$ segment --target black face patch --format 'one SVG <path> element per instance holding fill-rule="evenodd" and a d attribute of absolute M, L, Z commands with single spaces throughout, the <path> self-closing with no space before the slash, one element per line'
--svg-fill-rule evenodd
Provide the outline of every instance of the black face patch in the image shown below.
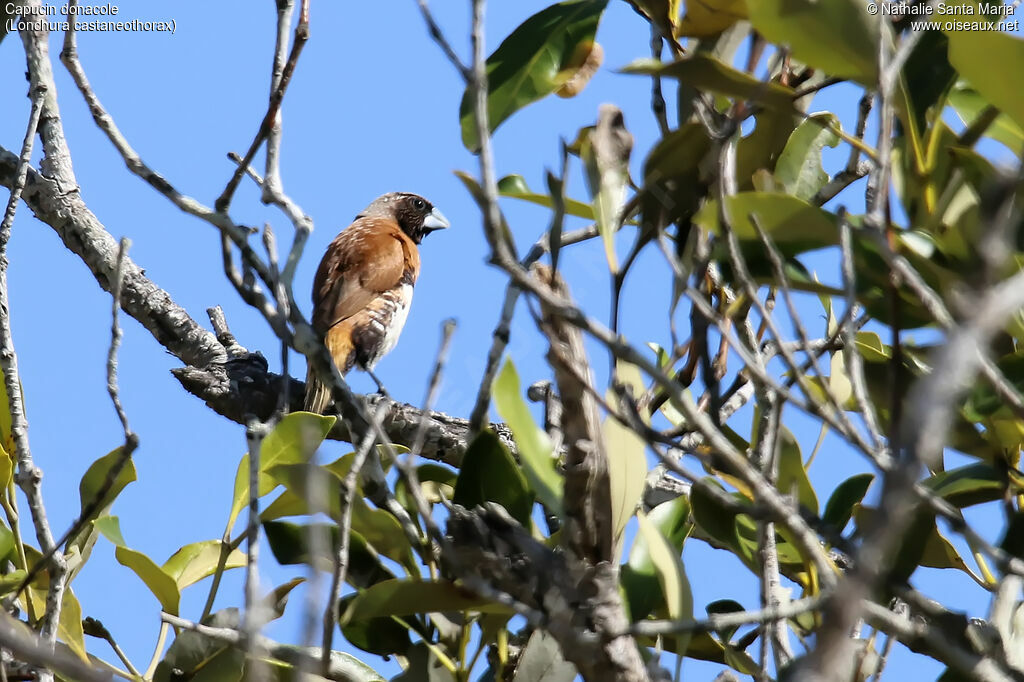
<path fill-rule="evenodd" d="M 424 229 L 424 222 L 426 218 L 433 210 L 433 205 L 425 199 L 417 195 L 411 194 L 400 194 L 396 199 L 393 209 L 395 218 L 401 228 L 417 245 L 427 233 Z"/>

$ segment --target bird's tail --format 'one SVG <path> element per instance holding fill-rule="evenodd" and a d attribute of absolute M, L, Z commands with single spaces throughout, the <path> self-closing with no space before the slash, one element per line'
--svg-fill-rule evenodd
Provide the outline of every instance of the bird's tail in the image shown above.
<path fill-rule="evenodd" d="M 330 390 L 317 377 L 312 367 L 310 365 L 307 370 L 305 402 L 304 405 L 305 410 L 317 414 L 323 414 L 330 403 Z"/>
<path fill-rule="evenodd" d="M 334 363 L 343 376 L 351 369 L 354 363 L 355 355 L 351 337 L 351 331 L 346 324 L 339 324 L 329 330 L 325 338 L 325 343 Z M 321 414 L 325 412 L 331 401 L 330 389 L 318 379 L 312 367 L 308 366 L 307 371 L 306 390 L 304 407 L 306 411 Z"/>

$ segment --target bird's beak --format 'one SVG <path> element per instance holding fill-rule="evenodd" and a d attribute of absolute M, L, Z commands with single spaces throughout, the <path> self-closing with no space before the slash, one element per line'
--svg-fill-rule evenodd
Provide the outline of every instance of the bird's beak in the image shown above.
<path fill-rule="evenodd" d="M 423 228 L 425 232 L 429 232 L 450 227 L 450 223 L 437 208 L 433 208 L 430 214 L 426 216 L 423 222 Z"/>

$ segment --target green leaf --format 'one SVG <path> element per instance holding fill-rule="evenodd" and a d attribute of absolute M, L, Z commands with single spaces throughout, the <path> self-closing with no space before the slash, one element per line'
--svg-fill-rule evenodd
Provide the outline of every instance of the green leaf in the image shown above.
<path fill-rule="evenodd" d="M 0 561 L 4 561 L 14 556 L 15 548 L 15 540 L 13 532 L 2 522 L 0 522 Z"/>
<path fill-rule="evenodd" d="M 93 521 L 94 528 L 98 531 L 113 544 L 116 546 L 126 546 L 126 543 L 122 535 L 119 524 L 119 517 L 115 516 L 104 516 Z"/>
<path fill-rule="evenodd" d="M 833 492 L 826 505 L 822 518 L 825 523 L 833 527 L 838 533 L 842 533 L 853 514 L 854 507 L 861 502 L 874 479 L 874 474 L 864 473 L 855 475 L 842 482 Z"/>
<path fill-rule="evenodd" d="M 965 31 L 945 32 L 949 39 L 949 61 L 982 97 L 1002 111 L 1019 126 L 1024 126 L 1024 89 L 1007 86 L 1006 74 L 1021 73 L 1024 68 L 1024 40 L 1006 33 L 990 31 Z"/>
<path fill-rule="evenodd" d="M 333 524 L 313 524 L 306 526 L 285 522 L 268 521 L 263 523 L 263 529 L 275 559 L 282 565 L 311 565 L 313 553 L 309 546 L 310 535 L 315 533 L 314 542 L 319 548 L 317 566 L 323 570 L 332 570 L 331 552 L 337 541 L 337 526 Z M 365 587 L 386 580 L 395 578 L 394 574 L 382 564 L 378 553 L 357 531 L 350 534 L 348 582 L 357 587 Z"/>
<path fill-rule="evenodd" d="M 512 430 L 519 449 L 519 456 L 528 481 L 541 502 L 556 514 L 562 515 L 563 480 L 557 470 L 551 441 L 547 434 L 535 423 L 527 405 L 521 395 L 519 378 L 512 360 L 508 359 L 495 381 L 492 390 L 496 409 Z"/>
<path fill-rule="evenodd" d="M 754 192 L 742 192 L 727 198 L 727 213 L 731 226 L 745 253 L 749 251 L 753 255 L 760 255 L 759 260 L 767 261 L 763 244 L 750 218 L 752 213 L 761 227 L 772 239 L 783 256 L 793 256 L 808 251 L 838 244 L 838 229 L 835 216 L 796 197 L 778 193 Z M 718 200 L 706 203 L 694 218 L 694 222 L 703 228 L 719 235 Z"/>
<path fill-rule="evenodd" d="M 701 189 L 701 165 L 708 155 L 711 147 L 711 142 L 704 127 L 698 123 L 686 123 L 660 140 L 650 152 L 644 162 L 644 184 L 639 194 L 643 232 L 652 234 L 670 224 L 679 221 L 688 222 L 698 207 L 704 193 Z"/>
<path fill-rule="evenodd" d="M 282 498 L 278 498 L 273 506 L 289 505 L 295 508 L 280 511 L 291 511 L 297 513 L 308 513 L 304 503 L 310 499 L 310 487 L 325 491 L 327 504 L 325 511 L 338 521 L 341 516 L 341 483 L 355 457 L 352 453 L 326 466 L 318 466 L 307 464 L 278 464 L 267 471 L 268 477 L 287 488 L 294 502 L 282 503 Z M 351 528 L 384 555 L 402 564 L 414 574 L 417 570 L 415 558 L 406 536 L 397 519 L 383 510 L 370 508 L 361 494 L 355 494 L 351 501 Z M 261 518 L 268 519 L 274 515 L 269 513 Z"/>
<path fill-rule="evenodd" d="M 419 642 L 410 648 L 407 655 L 408 667 L 403 673 L 394 677 L 391 682 L 456 682 L 456 678 L 450 669 L 439 660 L 437 647 L 432 646 L 428 647 L 425 643 Z"/>
<path fill-rule="evenodd" d="M 644 490 L 648 470 L 646 455 L 646 441 L 633 430 L 623 425 L 616 419 L 608 416 L 602 426 L 608 461 L 609 487 L 612 510 L 613 539 L 618 552 L 626 525 L 633 516 Z M 632 389 L 632 396 L 639 398 L 645 390 L 642 374 L 636 366 L 625 362 L 618 362 L 615 371 L 615 381 Z M 619 401 L 614 392 L 609 392 L 608 401 L 614 410 L 619 408 Z M 642 413 L 641 418 L 647 419 L 648 415 Z"/>
<path fill-rule="evenodd" d="M 487 103 L 489 129 L 492 133 L 504 121 L 518 110 L 558 90 L 578 72 L 581 65 L 580 54 L 588 55 L 593 48 L 597 27 L 608 0 L 571 0 L 549 6 L 529 18 L 513 31 L 487 59 L 486 66 L 488 84 Z M 480 142 L 477 135 L 471 88 L 463 94 L 459 112 L 463 145 L 474 153 L 478 153 Z"/>
<path fill-rule="evenodd" d="M 787 111 L 793 109 L 794 89 L 774 83 L 767 83 L 735 69 L 705 53 L 696 53 L 671 63 L 664 63 L 654 59 L 643 59 L 633 62 L 622 69 L 623 74 L 656 75 L 675 79 L 690 86 L 740 100 L 756 102 L 768 108 Z"/>
<path fill-rule="evenodd" d="M 572 682 L 576 679 L 577 673 L 575 666 L 565 660 L 561 653 L 561 649 L 556 639 L 542 629 L 538 628 L 531 635 L 516 667 L 513 682 Z"/>
<path fill-rule="evenodd" d="M 698 2 L 687 2 L 685 14 L 677 32 L 678 37 L 711 37 L 730 27 L 736 22 L 747 17 L 746 0 L 702 0 Z"/>
<path fill-rule="evenodd" d="M 180 591 L 215 572 L 219 561 L 221 550 L 221 540 L 209 540 L 189 544 L 181 548 L 170 557 L 162 566 L 163 571 L 174 579 Z M 224 570 L 242 567 L 246 564 L 245 554 L 235 548 L 227 557 Z"/>
<path fill-rule="evenodd" d="M 362 591 L 352 600 L 342 617 L 343 622 L 386 616 L 404 616 L 421 613 L 455 611 L 475 611 L 489 613 L 510 613 L 508 607 L 485 600 L 449 581 L 425 581 L 417 579 L 396 579 L 378 583 Z"/>
<path fill-rule="evenodd" d="M 341 625 L 341 631 L 347 642 L 364 651 L 381 656 L 401 655 L 405 656 L 410 650 L 412 642 L 408 628 L 389 616 L 354 621 Z M 342 602 L 342 612 L 350 601 L 352 597 L 346 597 Z"/>
<path fill-rule="evenodd" d="M 23 569 L 17 569 L 5 574 L 0 575 L 0 596 L 4 596 L 11 593 L 20 587 L 22 583 L 27 576 L 27 571 Z"/>
<path fill-rule="evenodd" d="M 720 544 L 730 547 L 735 547 L 735 524 L 736 512 L 724 505 L 712 491 L 716 489 L 722 490 L 721 485 L 713 477 L 706 477 L 692 485 L 690 493 L 690 501 L 693 518 L 699 528 L 708 536 L 714 539 Z"/>
<path fill-rule="evenodd" d="M 785 495 L 795 490 L 799 503 L 816 515 L 818 511 L 818 502 L 816 494 L 804 468 L 799 444 L 790 430 L 785 427 L 780 427 L 779 434 L 779 466 L 777 488 Z"/>
<path fill-rule="evenodd" d="M 533 496 L 520 469 L 500 439 L 492 431 L 483 431 L 472 442 L 463 458 L 454 493 L 453 502 L 469 509 L 487 502 L 497 502 L 525 527 L 529 527 L 533 501 Z"/>
<path fill-rule="evenodd" d="M 90 520 L 100 515 L 104 509 L 110 506 L 120 492 L 130 483 L 136 480 L 136 471 L 133 462 L 130 457 L 124 458 L 122 454 L 122 448 L 118 447 L 106 455 L 98 459 L 91 465 L 82 478 L 79 486 L 81 510 L 81 515 L 85 513 L 86 508 L 99 500 L 98 504 L 92 516 L 85 520 Z M 101 499 L 99 497 L 104 487 L 108 487 Z M 114 472 L 120 465 L 120 469 L 115 476 Z"/>
<path fill-rule="evenodd" d="M 338 529 L 336 524 L 311 524 L 303 526 L 287 522 L 273 521 L 265 521 L 262 525 L 269 545 L 276 560 L 282 565 L 311 564 L 313 557 L 317 556 L 317 567 L 323 570 L 331 570 L 331 553 L 337 542 Z M 309 546 L 311 534 L 315 534 L 313 538 L 314 545 L 320 548 L 320 552 L 313 552 Z"/>
<path fill-rule="evenodd" d="M 369 666 L 350 654 L 334 650 L 330 654 L 330 664 L 332 679 L 344 682 L 386 682 L 385 678 L 378 673 Z M 277 664 L 270 669 L 276 676 L 275 682 L 326 682 L 326 678 L 302 670 L 297 666 L 292 665 L 284 666 Z M 311 655 L 319 659 L 320 650 L 313 647 L 304 648 L 292 645 L 280 645 L 280 649 L 286 652 L 284 656 L 291 660 L 296 660 L 300 654 Z"/>
<path fill-rule="evenodd" d="M 788 193 L 801 199 L 810 200 L 828 181 L 828 175 L 822 167 L 822 150 L 824 146 L 837 147 L 840 139 L 828 126 L 840 128 L 839 120 L 834 114 L 826 112 L 813 114 L 793 131 L 776 165 L 775 177 Z"/>
<path fill-rule="evenodd" d="M 285 416 L 263 440 L 260 450 L 260 474 L 258 480 L 258 496 L 262 497 L 272 491 L 278 484 L 265 473 L 274 465 L 301 463 L 309 461 L 333 426 L 336 420 L 335 416 L 324 416 L 306 412 L 294 412 Z M 242 458 L 237 469 L 232 503 L 227 528 L 232 528 L 238 515 L 249 503 L 249 457 L 247 453 Z"/>
<path fill-rule="evenodd" d="M 739 603 L 731 599 L 715 600 L 705 607 L 706 612 L 711 615 L 734 613 L 744 612 L 745 608 Z M 727 643 L 731 641 L 732 636 L 740 626 L 732 626 L 716 632 L 722 641 Z"/>
<path fill-rule="evenodd" d="M 58 623 L 58 633 L 61 640 L 78 656 L 85 661 L 89 661 L 85 645 L 82 621 L 82 613 L 80 604 L 71 589 L 69 588 L 65 591 Z"/>
<path fill-rule="evenodd" d="M 922 481 L 923 485 L 937 495 L 956 507 L 960 508 L 997 500 L 1003 498 L 1008 484 L 1007 477 L 997 467 L 985 462 L 980 462 L 958 468 L 940 472 Z"/>
<path fill-rule="evenodd" d="M 749 18 L 755 29 L 771 42 L 789 47 L 796 59 L 823 70 L 832 76 L 855 79 L 864 84 L 874 86 L 877 80 L 877 62 L 879 39 L 879 21 L 866 12 L 866 3 L 856 0 L 830 0 L 826 2 L 811 0 L 746 0 Z"/>
<path fill-rule="evenodd" d="M 645 535 L 639 533 L 635 538 L 627 563 L 622 567 L 621 576 L 622 587 L 626 595 L 631 621 L 636 622 L 644 619 L 664 601 L 664 596 L 651 555 L 650 547 Z M 675 552 L 681 552 L 685 540 L 692 530 L 692 523 L 689 519 L 690 505 L 688 498 L 681 496 L 654 507 L 648 514 L 647 519 L 666 539 Z"/>
<path fill-rule="evenodd" d="M 550 195 L 535 193 L 530 189 L 522 175 L 507 175 L 500 179 L 497 184 L 498 190 L 500 195 L 518 199 L 540 205 L 549 208 L 553 208 L 553 201 Z M 589 220 L 595 220 L 593 206 L 575 199 L 565 198 L 565 212 L 569 215 L 580 217 Z"/>
<path fill-rule="evenodd" d="M 974 89 L 964 83 L 958 83 L 952 90 L 949 95 L 948 101 L 964 124 L 969 127 L 973 124 L 988 105 L 982 96 Z M 1004 113 L 1000 113 L 993 122 L 986 130 L 985 135 L 1000 142 L 1019 155 L 1024 148 L 1024 128 Z"/>
<path fill-rule="evenodd" d="M 173 615 L 178 615 L 180 592 L 175 579 L 143 553 L 119 545 L 115 551 L 115 557 L 120 564 L 131 569 L 143 581 L 160 603 L 163 611 Z"/>
<path fill-rule="evenodd" d="M 639 530 L 648 544 L 651 559 L 657 570 L 658 576 L 665 598 L 666 609 L 671 620 L 692 620 L 693 612 L 692 595 L 680 554 L 665 538 L 654 523 L 648 519 L 641 511 L 638 515 Z M 681 655 L 686 651 L 692 633 L 675 635 L 677 654 Z"/>
<path fill-rule="evenodd" d="M 192 682 L 236 682 L 242 678 L 245 660 L 245 652 L 241 649 L 192 631 L 187 630 L 180 633 L 168 649 L 164 659 L 159 663 L 153 677 L 154 682 L 170 682 L 186 678 Z M 241 623 L 237 608 L 229 608 L 214 613 L 202 623 L 214 627 L 237 629 Z"/>

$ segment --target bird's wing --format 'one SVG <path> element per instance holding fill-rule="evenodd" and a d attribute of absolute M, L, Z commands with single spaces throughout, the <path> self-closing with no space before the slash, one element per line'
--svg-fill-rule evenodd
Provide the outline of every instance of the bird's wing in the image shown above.
<path fill-rule="evenodd" d="M 323 332 L 367 307 L 379 295 L 404 283 L 413 284 L 418 274 L 419 261 L 415 246 L 394 222 L 386 219 L 365 217 L 357 220 L 338 235 L 328 248 L 316 274 L 313 293 L 314 312 L 313 319 L 314 327 Z"/>

